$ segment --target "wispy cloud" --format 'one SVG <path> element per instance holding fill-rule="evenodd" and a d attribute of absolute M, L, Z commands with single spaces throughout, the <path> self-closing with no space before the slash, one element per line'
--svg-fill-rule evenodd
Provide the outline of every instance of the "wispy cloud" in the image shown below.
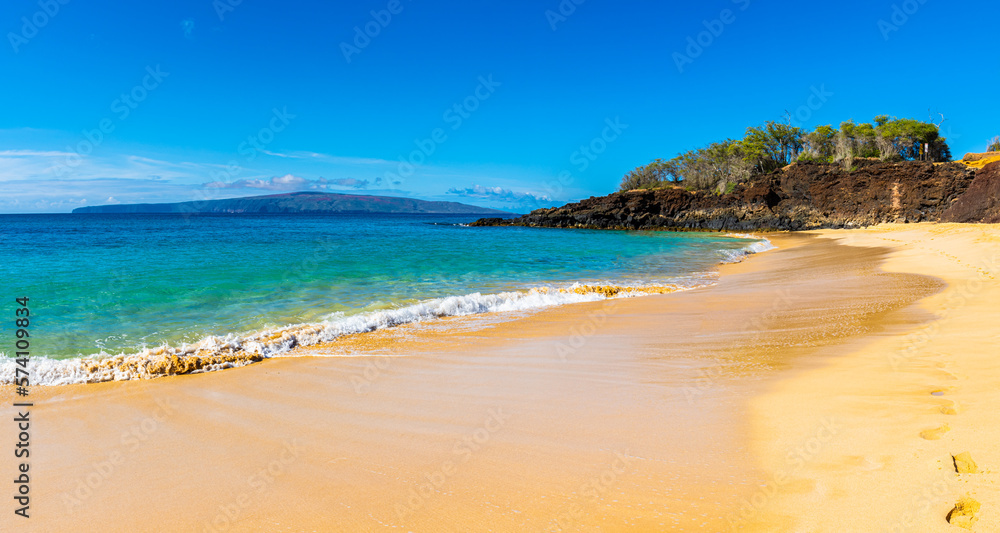
<path fill-rule="evenodd" d="M 297 151 L 285 153 L 263 150 L 265 154 L 276 157 L 298 159 L 315 160 L 334 164 L 353 165 L 398 165 L 399 161 L 391 161 L 383 159 L 373 158 L 365 158 L 341 156 L 305 151 Z"/>
<path fill-rule="evenodd" d="M 359 180 L 352 178 L 347 178 L 341 179 L 330 180 L 330 184 L 337 185 L 343 187 L 358 189 L 366 189 L 370 184 L 369 180 L 365 179 L 363 180 Z"/>
<path fill-rule="evenodd" d="M 546 195 L 538 195 L 526 192 L 517 192 L 500 187 L 487 187 L 479 185 L 474 185 L 473 187 L 461 189 L 457 188 L 450 188 L 446 193 L 471 198 L 482 199 L 499 202 L 513 203 L 517 204 L 526 203 L 549 202 L 550 200 Z"/>
<path fill-rule="evenodd" d="M 76 154 L 59 152 L 0 151 L 0 182 L 29 179 L 40 180 L 60 180 L 127 179 L 147 179 L 153 177 L 170 180 L 192 180 L 207 176 L 210 170 L 197 165 L 171 163 L 137 156 L 90 157 L 82 157 Z"/>
<path fill-rule="evenodd" d="M 18 150 L 4 150 L 0 152 L 0 157 L 66 157 L 76 155 L 69 152 L 53 151 Z"/>
<path fill-rule="evenodd" d="M 283 176 L 264 179 L 242 179 L 231 182 L 216 181 L 202 184 L 202 187 L 209 189 L 254 189 L 287 191 L 298 190 L 328 190 L 338 188 L 361 189 L 367 189 L 371 183 L 367 178 L 361 180 L 352 178 L 332 179 L 319 178 L 314 180 L 288 174 Z M 379 185 L 381 180 L 377 177 L 376 181 Z"/>
<path fill-rule="evenodd" d="M 216 181 L 203 184 L 203 187 L 209 189 L 256 189 L 281 191 L 302 190 L 306 189 L 310 190 L 327 189 L 331 182 L 323 178 L 312 180 L 290 174 L 278 177 L 272 177 L 268 179 L 243 179 L 232 182 L 228 182 Z"/>
<path fill-rule="evenodd" d="M 189 186 L 151 179 L 73 179 L 69 180 L 49 179 L 35 179 L 4 182 L 4 194 L 0 196 L 0 212 L 65 212 L 81 206 L 115 203 L 150 203 L 176 201 L 180 199 L 200 199 L 192 194 Z"/>
<path fill-rule="evenodd" d="M 180 23 L 184 37 L 188 39 L 193 39 L 194 37 L 195 23 L 193 19 L 185 19 Z"/>

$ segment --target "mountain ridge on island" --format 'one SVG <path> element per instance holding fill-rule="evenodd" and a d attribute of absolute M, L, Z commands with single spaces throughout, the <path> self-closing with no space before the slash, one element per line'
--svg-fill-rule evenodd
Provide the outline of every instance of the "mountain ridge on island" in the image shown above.
<path fill-rule="evenodd" d="M 413 198 L 306 191 L 247 197 L 167 203 L 118 204 L 82 207 L 72 210 L 73 214 L 168 214 L 172 213 L 211 214 L 436 214 L 481 214 L 504 215 L 511 213 L 498 210 L 455 202 L 418 200 Z"/>

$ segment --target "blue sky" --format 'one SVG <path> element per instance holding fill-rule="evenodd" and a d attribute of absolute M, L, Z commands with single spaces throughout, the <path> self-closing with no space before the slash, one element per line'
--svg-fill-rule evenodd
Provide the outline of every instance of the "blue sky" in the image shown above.
<path fill-rule="evenodd" d="M 997 2 L 948 3 L 932 0 L 781 3 L 756 0 L 715 0 L 704 2 L 609 2 L 605 0 L 524 0 L 296 2 L 253 0 L 181 0 L 127 5 L 103 0 L 7 0 L 0 9 L 5 39 L 1 45 L 0 212 L 65 212 L 83 205 L 220 198 L 303 190 L 396 195 L 462 202 L 521 211 L 609 193 L 629 168 L 723 138 L 741 136 L 746 127 L 794 113 L 804 126 L 870 119 L 877 114 L 939 120 L 955 154 L 982 150 L 1000 128 L 995 99 L 1000 72 L 995 32 L 983 22 L 998 19 Z"/>

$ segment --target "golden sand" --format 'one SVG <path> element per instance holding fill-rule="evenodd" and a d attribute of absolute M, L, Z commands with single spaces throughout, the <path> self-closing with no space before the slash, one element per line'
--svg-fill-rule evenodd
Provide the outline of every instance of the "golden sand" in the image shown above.
<path fill-rule="evenodd" d="M 936 276 L 949 284 L 943 291 L 919 302 L 919 308 L 934 314 L 937 319 L 899 335 L 869 337 L 849 349 L 829 350 L 821 362 L 777 383 L 771 390 L 750 402 L 755 421 L 755 453 L 762 468 L 771 472 L 787 467 L 787 453 L 808 443 L 808 432 L 801 422 L 817 415 L 835 417 L 841 427 L 837 437 L 817 448 L 788 481 L 797 488 L 778 492 L 743 525 L 749 531 L 890 531 L 941 532 L 954 531 L 955 517 L 964 517 L 967 506 L 954 504 L 966 496 L 982 502 L 973 531 L 1000 531 L 1000 447 L 1000 427 L 995 418 L 1000 409 L 1000 367 L 997 363 L 1000 255 L 1000 227 L 985 225 L 921 224 L 881 226 L 863 231 L 822 231 L 818 235 L 854 247 L 890 246 L 892 250 L 883 268 L 890 272 L 910 272 Z M 955 470 L 976 464 L 980 474 L 968 475 Z M 971 463 L 959 466 L 966 451 Z M 968 528 L 971 519 L 959 518 Z"/>

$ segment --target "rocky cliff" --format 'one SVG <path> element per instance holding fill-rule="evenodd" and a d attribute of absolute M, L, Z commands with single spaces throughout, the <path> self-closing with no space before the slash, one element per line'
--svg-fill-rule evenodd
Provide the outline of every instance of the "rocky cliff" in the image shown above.
<path fill-rule="evenodd" d="M 989 164 L 977 172 L 976 176 L 966 192 L 951 205 L 942 215 L 941 220 L 945 222 L 976 223 L 1000 223 L 1000 160 Z"/>
<path fill-rule="evenodd" d="M 829 164 L 800 163 L 740 185 L 732 193 L 722 195 L 701 191 L 687 191 L 680 187 L 622 192 L 603 197 L 595 197 L 561 207 L 539 210 L 515 219 L 483 219 L 473 224 L 481 226 L 503 225 L 613 229 L 677 229 L 747 231 L 754 230 L 801 230 L 822 228 L 860 227 L 885 222 L 937 221 L 972 184 L 976 172 L 960 163 L 937 164 L 926 162 L 885 163 L 863 160 L 850 172 Z"/>

